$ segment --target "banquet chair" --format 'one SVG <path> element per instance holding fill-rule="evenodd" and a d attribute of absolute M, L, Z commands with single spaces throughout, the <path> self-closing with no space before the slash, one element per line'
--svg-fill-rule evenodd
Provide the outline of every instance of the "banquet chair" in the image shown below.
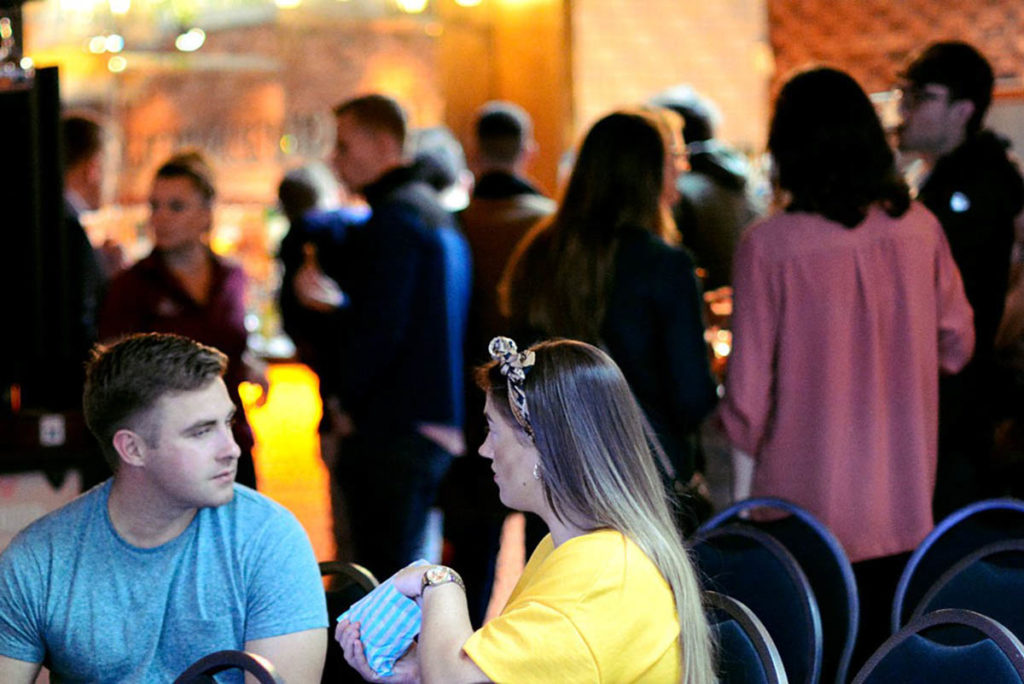
<path fill-rule="evenodd" d="M 911 619 L 916 619 L 922 615 L 943 608 L 960 608 L 972 610 L 997 620 L 1020 639 L 1024 639 L 1024 540 L 1018 539 L 988 545 L 960 560 L 931 587 L 915 609 Z"/>
<path fill-rule="evenodd" d="M 259 655 L 239 650 L 221 650 L 203 657 L 196 661 L 174 680 L 174 684 L 215 684 L 214 675 L 227 670 L 238 669 L 251 676 L 260 684 L 284 684 L 284 680 L 278 673 L 270 661 Z"/>
<path fill-rule="evenodd" d="M 718 672 L 720 684 L 787 684 L 786 674 L 778 651 L 762 623 L 750 609 L 735 599 L 717 592 L 707 591 L 704 596 L 709 622 L 718 643 Z"/>
<path fill-rule="evenodd" d="M 939 523 L 911 555 L 896 587 L 891 614 L 891 627 L 894 634 L 905 623 L 910 613 L 928 590 L 946 571 L 962 558 L 988 544 L 1011 539 L 1024 539 L 1024 501 L 1010 498 L 1000 498 L 973 503 L 953 513 Z"/>
<path fill-rule="evenodd" d="M 710 530 L 729 524 L 747 525 L 769 534 L 783 545 L 794 557 L 805 574 L 817 601 L 822 627 L 822 658 L 821 681 L 845 684 L 857 634 L 859 615 L 859 604 L 856 583 L 850 563 L 840 543 L 828 528 L 806 510 L 793 503 L 779 498 L 763 497 L 739 501 L 706 521 L 700 530 Z M 773 514 L 762 520 L 748 517 L 750 513 L 757 510 Z"/>
<path fill-rule="evenodd" d="M 896 634 L 892 636 L 874 653 L 854 679 L 852 684 L 958 684 L 974 682 L 988 684 L 1024 684 L 1024 644 L 1005 627 L 992 618 L 964 609 L 942 609 L 918 617 Z"/>
<path fill-rule="evenodd" d="M 369 570 L 357 564 L 343 561 L 324 561 L 319 564 L 321 575 L 324 579 L 328 613 L 328 644 L 322 680 L 322 684 L 345 684 L 363 681 L 356 671 L 345 661 L 341 646 L 333 637 L 337 618 L 354 603 L 370 592 L 378 585 L 378 581 Z"/>
<path fill-rule="evenodd" d="M 782 544 L 764 532 L 743 525 L 731 524 L 697 533 L 693 540 L 692 547 L 705 589 L 725 594 L 743 603 L 760 619 L 777 647 L 789 681 L 795 683 L 816 684 L 820 679 L 822 652 L 821 622 L 815 597 L 806 577 L 797 562 Z"/>

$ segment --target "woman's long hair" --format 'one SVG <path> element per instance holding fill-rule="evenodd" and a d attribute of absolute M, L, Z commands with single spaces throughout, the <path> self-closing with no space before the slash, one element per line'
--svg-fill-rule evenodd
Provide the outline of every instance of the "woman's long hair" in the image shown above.
<path fill-rule="evenodd" d="M 547 502 L 556 516 L 586 530 L 614 529 L 633 541 L 657 567 L 673 591 L 679 622 L 685 684 L 706 684 L 714 681 L 712 637 L 703 611 L 701 590 L 693 566 L 674 522 L 671 502 L 655 466 L 651 445 L 657 444 L 619 368 L 607 354 L 588 344 L 570 340 L 545 341 L 533 347 L 536 362 L 527 374 L 523 385 L 537 449 L 540 455 L 539 470 Z M 479 368 L 476 379 L 511 425 L 517 426 L 508 403 L 506 380 L 495 362 Z"/>
<path fill-rule="evenodd" d="M 661 116 L 650 111 L 617 111 L 599 120 L 586 135 L 561 202 L 553 217 L 530 232 L 513 253 L 500 289 L 502 307 L 517 327 L 524 327 L 548 335 L 561 335 L 598 344 L 611 284 L 619 238 L 625 228 L 641 228 L 672 242 L 677 234 L 669 211 L 661 201 L 663 173 L 668 137 L 667 111 Z"/>
<path fill-rule="evenodd" d="M 862 222 L 872 204 L 879 203 L 890 216 L 898 217 L 907 211 L 910 201 L 909 190 L 896 168 L 893 154 L 873 105 L 858 83 L 844 72 L 829 67 L 817 67 L 797 74 L 784 85 L 777 99 L 770 128 L 768 146 L 777 171 L 778 185 L 792 195 L 787 210 L 816 213 L 852 229 Z"/>

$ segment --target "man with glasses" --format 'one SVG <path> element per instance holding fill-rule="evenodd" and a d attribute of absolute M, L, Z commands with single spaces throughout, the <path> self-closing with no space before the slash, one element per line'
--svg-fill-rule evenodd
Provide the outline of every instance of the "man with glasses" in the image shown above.
<path fill-rule="evenodd" d="M 918 191 L 918 199 L 934 213 L 941 223 L 962 276 L 967 297 L 973 308 L 976 338 L 975 357 L 958 375 L 943 378 L 940 387 L 940 428 L 938 473 L 933 508 L 937 520 L 974 500 L 999 493 L 984 478 L 992 446 L 995 403 L 994 341 L 1004 307 L 1014 234 L 1013 220 L 1024 206 L 1024 187 L 1018 167 L 1007 157 L 1007 142 L 981 126 L 992 98 L 994 79 L 990 64 L 974 47 L 960 42 L 941 42 L 930 45 L 906 67 L 900 105 L 901 123 L 897 130 L 900 150 L 920 155 L 931 169 Z"/>

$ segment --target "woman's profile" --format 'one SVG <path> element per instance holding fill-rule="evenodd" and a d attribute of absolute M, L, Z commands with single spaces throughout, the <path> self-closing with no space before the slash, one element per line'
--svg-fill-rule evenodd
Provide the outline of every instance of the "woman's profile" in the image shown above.
<path fill-rule="evenodd" d="M 512 339 L 499 337 L 491 342 L 492 362 L 478 371 L 478 382 L 486 393 L 485 415 L 490 431 L 479 453 L 490 461 L 504 504 L 538 514 L 551 531 L 537 547 L 502 613 L 474 633 L 470 624 L 465 595 L 456 572 L 442 566 L 410 566 L 392 577 L 393 587 L 422 606 L 422 628 L 416 648 L 399 661 L 393 676 L 381 681 L 367 665 L 358 623 L 340 622 L 337 634 L 349 662 L 371 681 L 471 682 L 476 681 L 629 681 L 706 683 L 714 681 L 710 632 L 703 613 L 700 590 L 693 567 L 679 536 L 651 451 L 657 444 L 619 368 L 607 354 L 589 344 L 567 340 L 542 342 L 520 353 Z"/>

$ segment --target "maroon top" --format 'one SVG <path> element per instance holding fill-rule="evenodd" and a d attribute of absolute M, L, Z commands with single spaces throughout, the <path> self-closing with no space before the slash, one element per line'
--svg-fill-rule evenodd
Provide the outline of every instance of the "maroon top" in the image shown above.
<path fill-rule="evenodd" d="M 106 341 L 132 332 L 158 332 L 179 334 L 216 348 L 228 356 L 229 362 L 224 378 L 229 394 L 238 408 L 235 437 L 243 451 L 249 451 L 253 444 L 252 430 L 246 422 L 238 392 L 238 384 L 244 380 L 242 358 L 247 342 L 247 333 L 244 325 L 246 276 L 240 266 L 226 261 L 210 252 L 212 266 L 209 297 L 205 304 L 201 304 L 191 297 L 174 274 L 167 267 L 159 250 L 154 250 L 150 255 L 116 277 L 110 284 L 99 321 L 99 338 Z"/>
<path fill-rule="evenodd" d="M 936 471 L 939 372 L 957 372 L 971 357 L 974 339 L 971 310 L 945 238 L 935 217 L 916 203 L 903 217 L 894 220 L 875 207 L 853 231 L 811 213 L 783 213 L 753 226 L 745 235 L 735 260 L 734 341 L 720 416 L 730 442 L 756 459 L 752 495 L 784 497 L 811 511 L 835 533 L 853 562 L 913 550 L 932 528 L 931 501 Z"/>

